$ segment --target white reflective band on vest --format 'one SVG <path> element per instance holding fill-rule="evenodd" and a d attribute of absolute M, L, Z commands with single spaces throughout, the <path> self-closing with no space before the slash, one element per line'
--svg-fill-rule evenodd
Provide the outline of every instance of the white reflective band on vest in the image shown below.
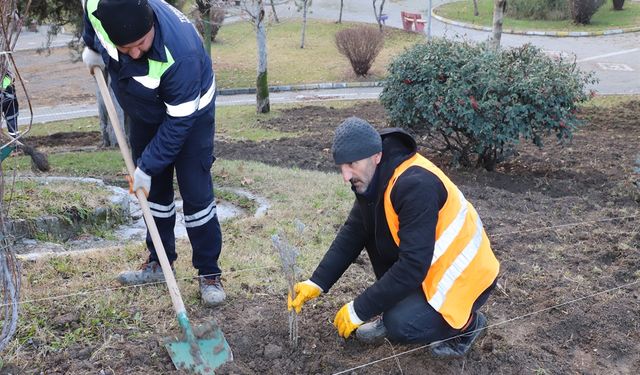
<path fill-rule="evenodd" d="M 173 117 L 186 117 L 192 114 L 198 110 L 203 108 L 210 104 L 214 96 L 215 90 L 215 76 L 210 87 L 205 94 L 200 96 L 194 100 L 176 105 L 172 105 L 165 103 L 167 110 L 166 109 L 167 114 Z"/>
<path fill-rule="evenodd" d="M 173 202 L 169 205 L 161 205 L 150 201 L 148 202 L 151 212 L 152 216 L 159 218 L 168 218 L 175 215 L 176 211 L 175 206 L 175 202 Z"/>
<path fill-rule="evenodd" d="M 149 76 L 134 76 L 133 79 L 145 87 L 152 90 L 158 88 L 160 83 L 160 79 L 158 78 L 153 78 Z"/>
<path fill-rule="evenodd" d="M 459 234 L 464 225 L 468 211 L 468 202 L 464 197 L 462 193 L 458 189 L 458 194 L 460 198 L 460 209 L 455 218 L 445 230 L 434 244 L 434 252 L 431 264 L 433 265 L 446 251 Z"/>
<path fill-rule="evenodd" d="M 476 225 L 476 230 L 472 238 L 463 251 L 459 254 L 451 265 L 444 274 L 437 286 L 436 292 L 428 302 L 434 309 L 439 310 L 444 302 L 445 297 L 449 290 L 454 284 L 457 278 L 464 272 L 478 252 L 483 238 L 483 227 L 479 216 L 477 216 Z"/>
<path fill-rule="evenodd" d="M 210 220 L 217 214 L 217 210 L 215 205 L 215 201 L 212 201 L 208 207 L 194 214 L 190 215 L 185 215 L 184 220 L 185 218 L 185 226 L 187 228 L 200 226 L 206 223 Z"/>

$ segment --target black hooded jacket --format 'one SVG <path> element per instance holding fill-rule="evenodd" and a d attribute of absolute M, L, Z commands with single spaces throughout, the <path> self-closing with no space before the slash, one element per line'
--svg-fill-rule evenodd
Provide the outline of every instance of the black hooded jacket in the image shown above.
<path fill-rule="evenodd" d="M 391 193 L 391 201 L 400 223 L 400 247 L 396 246 L 387 224 L 384 209 L 384 193 L 395 170 L 401 163 L 415 154 L 417 149 L 415 140 L 401 128 L 382 129 L 383 154 L 374 178 L 365 194 L 356 194 L 356 200 L 345 223 L 341 228 L 326 254 L 312 275 L 311 280 L 327 292 L 365 247 L 370 258 L 377 281 L 361 293 L 354 301 L 355 311 L 359 318 L 366 321 L 390 308 L 413 292 L 419 290 L 430 266 L 433 255 L 438 214 L 447 199 L 446 189 L 438 177 L 421 167 L 410 167 L 398 178 Z"/>

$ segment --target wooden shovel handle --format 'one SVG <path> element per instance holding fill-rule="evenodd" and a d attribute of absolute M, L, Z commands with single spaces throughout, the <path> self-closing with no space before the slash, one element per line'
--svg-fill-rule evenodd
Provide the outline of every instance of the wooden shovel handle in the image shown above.
<path fill-rule="evenodd" d="M 179 314 L 185 312 L 185 307 L 173 273 L 153 217 L 150 210 L 146 197 L 143 191 L 140 189 L 134 192 L 141 206 L 144 218 L 157 254 L 176 313 Z M 106 84 L 103 71 L 100 67 L 94 66 L 92 72 L 96 80 L 107 109 L 108 114 L 116 136 L 120 151 L 123 157 L 130 177 L 133 178 L 135 167 L 128 145 L 121 126 L 109 91 Z"/>

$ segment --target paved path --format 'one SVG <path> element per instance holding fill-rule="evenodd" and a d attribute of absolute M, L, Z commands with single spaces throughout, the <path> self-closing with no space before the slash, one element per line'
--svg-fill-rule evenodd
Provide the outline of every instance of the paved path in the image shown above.
<path fill-rule="evenodd" d="M 558 37 L 503 34 L 501 45 L 511 47 L 531 43 L 553 55 L 558 54 L 574 56 L 581 69 L 595 72 L 600 81 L 594 88 L 601 94 L 640 94 L 640 33 L 635 33 L 590 37 Z M 350 89 L 315 90 L 270 93 L 271 103 L 307 102 L 317 100 L 373 99 L 378 96 L 381 88 L 354 88 Z M 44 122 L 97 115 L 97 107 L 93 104 L 86 104 L 34 109 L 34 123 Z M 428 14 L 428 0 L 397 0 L 386 2 L 384 11 L 389 17 L 386 21 L 387 26 L 401 28 L 400 10 L 422 13 L 425 19 Z M 485 41 L 491 36 L 488 32 L 451 25 L 432 19 L 431 35 L 435 37 L 460 38 L 475 41 Z M 350 21 L 375 23 L 371 1 L 344 0 L 343 21 Z M 339 12 L 339 0 L 314 0 L 309 17 L 318 19 L 337 20 Z M 41 27 L 38 33 L 25 31 L 21 33 L 16 50 L 39 48 L 43 46 L 46 29 Z M 255 103 L 255 95 L 240 95 L 226 96 L 220 95 L 217 100 L 218 105 L 238 105 Z M 280 18 L 301 17 L 290 0 L 278 6 L 277 11 Z M 53 46 L 64 46 L 70 39 L 70 34 L 62 34 L 53 39 Z M 432 0 L 434 7 L 452 0 Z M 19 122 L 24 123 L 28 116 L 22 116 Z"/>
<path fill-rule="evenodd" d="M 624 34 L 588 37 L 558 37 L 503 34 L 501 40 L 503 46 L 512 47 L 530 43 L 539 47 L 551 54 L 574 55 L 581 69 L 595 72 L 600 81 L 594 89 L 603 94 L 640 94 L 640 32 Z M 384 11 L 389 17 L 386 21 L 386 25 L 398 28 L 402 27 L 400 11 L 422 13 L 424 19 L 428 14 L 428 0 L 397 0 L 399 1 L 386 1 Z M 463 38 L 474 41 L 484 41 L 490 38 L 491 33 L 452 25 L 432 19 L 432 37 Z M 375 19 L 372 6 L 370 1 L 354 1 L 344 0 L 343 21 L 353 21 L 374 23 Z M 339 12 L 339 0 L 314 0 L 309 16 L 313 18 L 337 20 Z M 281 6 L 278 10 L 279 15 L 295 17 L 299 15 L 294 8 Z M 432 0 L 434 7 L 453 0 Z"/>
<path fill-rule="evenodd" d="M 273 104 L 292 103 L 306 103 L 318 101 L 337 100 L 348 100 L 377 99 L 381 91 L 380 87 L 363 87 L 365 88 L 312 90 L 282 92 L 270 94 L 270 101 Z M 46 107 L 34 108 L 33 124 L 70 119 L 98 116 L 98 111 L 96 103 L 89 103 L 87 104 L 78 104 L 53 107 Z M 240 95 L 230 95 L 218 96 L 216 100 L 216 106 L 241 105 L 248 105 L 255 104 L 255 94 L 242 94 Z M 21 116 L 19 119 L 19 125 L 24 125 L 28 123 L 29 119 L 28 113 L 21 109 Z"/>

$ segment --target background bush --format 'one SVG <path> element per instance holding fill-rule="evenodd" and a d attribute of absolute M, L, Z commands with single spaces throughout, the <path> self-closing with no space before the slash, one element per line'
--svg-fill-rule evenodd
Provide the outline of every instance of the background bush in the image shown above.
<path fill-rule="evenodd" d="M 599 8 L 604 2 L 604 0 L 570 0 L 570 9 L 573 20 L 576 24 L 589 24 L 592 16 L 596 13 Z"/>
<path fill-rule="evenodd" d="M 507 16 L 518 19 L 549 20 L 565 20 L 570 18 L 571 14 L 569 6 L 569 0 L 509 0 L 507 8 Z"/>
<path fill-rule="evenodd" d="M 218 32 L 222 26 L 224 21 L 225 15 L 225 9 L 220 7 L 211 7 L 210 12 L 211 34 L 211 41 L 214 42 L 216 38 Z M 200 12 L 197 9 L 192 12 L 191 16 L 198 31 L 200 35 L 204 36 L 204 24 L 202 16 Z"/>
<path fill-rule="evenodd" d="M 613 9 L 616 10 L 623 10 L 624 2 L 624 0 L 612 0 L 613 4 Z"/>
<path fill-rule="evenodd" d="M 375 59 L 380 52 L 384 44 L 384 37 L 382 32 L 375 28 L 366 26 L 359 26 L 342 30 L 336 33 L 335 38 L 335 43 L 338 50 L 341 54 L 347 57 L 356 75 L 361 76 L 367 75 Z"/>
<path fill-rule="evenodd" d="M 577 104 L 588 99 L 584 85 L 596 82 L 592 74 L 580 72 L 574 63 L 548 57 L 538 48 L 528 45 L 513 49 L 495 50 L 486 45 L 435 39 L 430 43 L 417 45 L 400 55 L 390 64 L 388 76 L 380 99 L 388 113 L 393 126 L 408 128 L 425 135 L 437 148 L 452 153 L 455 164 L 482 166 L 492 171 L 498 163 L 513 153 L 521 139 L 530 140 L 539 147 L 543 147 L 543 137 L 553 134 L 561 141 L 570 139 L 573 131 L 580 123 L 575 114 Z"/>

